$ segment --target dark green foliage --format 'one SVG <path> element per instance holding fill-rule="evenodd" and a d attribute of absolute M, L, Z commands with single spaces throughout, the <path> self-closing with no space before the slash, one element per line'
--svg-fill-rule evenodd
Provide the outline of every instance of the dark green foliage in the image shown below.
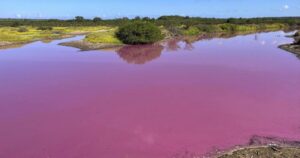
<path fill-rule="evenodd" d="M 295 44 L 300 45 L 300 38 L 296 39 L 295 40 Z"/>
<path fill-rule="evenodd" d="M 222 31 L 227 32 L 232 32 L 236 31 L 236 25 L 230 24 L 222 24 L 221 26 L 220 24 L 220 29 L 221 27 Z"/>
<path fill-rule="evenodd" d="M 12 23 L 11 26 L 12 27 L 17 27 L 21 26 L 21 23 L 17 21 L 16 21 Z"/>
<path fill-rule="evenodd" d="M 95 26 L 99 25 L 110 26 L 122 26 L 129 23 L 133 21 L 148 21 L 153 23 L 159 26 L 163 26 L 166 28 L 172 28 L 169 26 L 178 27 L 184 26 L 187 29 L 192 26 L 205 25 L 230 24 L 254 24 L 263 26 L 263 24 L 270 24 L 279 23 L 286 24 L 290 26 L 295 26 L 300 25 L 300 17 L 283 17 L 271 18 L 273 17 L 267 18 L 232 18 L 228 19 L 218 18 L 206 18 L 194 17 L 172 16 L 163 16 L 156 19 L 151 19 L 147 17 L 143 18 L 137 16 L 136 19 L 132 19 L 124 18 L 102 20 L 96 19 L 85 19 L 81 16 L 78 16 L 74 19 L 67 20 L 49 19 L 38 19 L 40 20 L 32 19 L 0 19 L 0 26 L 11 26 L 15 27 L 24 26 L 36 26 L 34 27 L 43 26 L 53 26 L 51 27 L 57 26 L 61 27 L 70 26 Z M 223 29 L 228 29 L 227 27 Z"/>
<path fill-rule="evenodd" d="M 18 32 L 28 32 L 28 29 L 26 27 L 22 27 L 22 26 L 18 28 Z"/>
<path fill-rule="evenodd" d="M 42 31 L 47 30 L 52 30 L 54 28 L 47 26 L 41 26 L 36 29 L 38 30 L 44 30 Z"/>
<path fill-rule="evenodd" d="M 136 20 L 141 20 L 141 17 L 139 16 L 137 16 L 133 19 Z"/>
<path fill-rule="evenodd" d="M 205 25 L 201 24 L 196 26 L 199 30 L 201 32 L 213 33 L 221 31 L 219 29 L 221 28 L 216 25 L 209 25 L 203 24 Z"/>
<path fill-rule="evenodd" d="M 154 43 L 162 39 L 163 37 L 159 28 L 153 24 L 148 22 L 134 22 L 121 27 L 120 27 L 119 31 L 116 34 L 116 35 L 123 43 L 128 44 L 143 44 Z"/>
<path fill-rule="evenodd" d="M 84 17 L 80 16 L 76 16 L 75 19 L 76 22 L 83 22 L 84 21 Z"/>
<path fill-rule="evenodd" d="M 102 20 L 100 17 L 95 17 L 93 20 L 93 22 L 98 22 Z"/>
<path fill-rule="evenodd" d="M 152 19 L 148 17 L 143 17 L 142 20 L 145 21 L 150 21 Z"/>

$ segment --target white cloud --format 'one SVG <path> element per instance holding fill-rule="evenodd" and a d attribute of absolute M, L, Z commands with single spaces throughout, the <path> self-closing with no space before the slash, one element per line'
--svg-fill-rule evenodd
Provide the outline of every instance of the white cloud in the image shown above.
<path fill-rule="evenodd" d="M 21 18 L 23 16 L 20 14 L 16 14 L 16 15 L 17 18 Z"/>
<path fill-rule="evenodd" d="M 288 8 L 289 10 L 289 5 L 284 5 L 283 8 L 287 10 Z"/>

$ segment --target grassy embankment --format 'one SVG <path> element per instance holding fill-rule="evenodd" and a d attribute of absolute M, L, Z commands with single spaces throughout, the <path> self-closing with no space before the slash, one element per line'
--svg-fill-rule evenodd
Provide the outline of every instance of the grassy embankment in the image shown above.
<path fill-rule="evenodd" d="M 299 31 L 295 33 L 296 34 L 291 37 L 294 38 L 294 42 L 290 44 L 285 44 L 278 47 L 282 49 L 290 52 L 296 54 L 296 56 L 300 58 L 300 31 Z"/>
<path fill-rule="evenodd" d="M 42 30 L 37 27 L 26 26 L 23 26 L 19 27 L 0 27 L 0 47 L 18 45 L 24 44 L 36 41 L 51 41 L 51 40 L 64 38 L 71 37 L 75 35 L 94 33 L 97 35 L 99 34 L 103 35 L 98 37 L 99 38 L 103 37 L 103 39 L 107 40 L 110 39 L 110 40 L 106 42 L 113 42 L 113 39 L 112 39 L 110 34 L 113 34 L 110 27 L 98 26 L 88 27 L 90 26 L 78 27 L 51 27 L 51 29 Z M 94 39 L 93 36 L 88 36 L 87 40 L 94 41 L 95 41 L 95 37 Z M 105 33 L 106 35 L 107 33 L 109 37 L 104 37 Z"/>
<path fill-rule="evenodd" d="M 193 26 L 186 29 L 184 25 L 177 28 L 179 33 L 176 35 L 183 36 L 196 36 L 206 34 L 229 33 L 227 34 L 233 33 L 237 33 L 235 34 L 242 33 L 249 33 L 263 31 L 274 31 L 282 29 L 286 27 L 286 25 L 282 24 L 264 24 L 258 25 L 252 24 L 248 25 L 226 24 L 220 24 L 218 25 L 213 25 Z M 118 29 L 111 29 L 111 30 L 104 32 L 98 32 L 89 34 L 85 39 L 85 41 L 93 43 L 110 43 L 121 44 L 122 42 L 115 37 L 115 31 Z M 166 29 L 162 26 L 160 27 L 165 37 L 170 37 L 172 33 Z"/>
<path fill-rule="evenodd" d="M 98 32 L 94 32 L 89 34 L 85 37 L 84 41 L 92 43 L 105 43 L 118 44 L 122 44 L 122 43 L 115 35 L 115 33 L 117 29 L 115 28 L 111 28 L 103 31 Z"/>
<path fill-rule="evenodd" d="M 190 36 L 203 34 L 212 33 L 247 33 L 265 31 L 273 31 L 283 29 L 288 26 L 285 26 L 287 25 L 278 23 L 276 24 L 229 24 L 225 23 L 227 24 L 210 25 L 206 25 L 192 26 L 186 29 L 184 27 L 186 26 L 181 26 L 181 28 L 179 28 L 183 35 L 187 35 Z"/>

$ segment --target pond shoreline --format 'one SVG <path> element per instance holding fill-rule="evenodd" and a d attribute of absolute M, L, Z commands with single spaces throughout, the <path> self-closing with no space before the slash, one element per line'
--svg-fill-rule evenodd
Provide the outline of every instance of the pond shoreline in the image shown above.
<path fill-rule="evenodd" d="M 58 40 L 70 38 L 81 35 L 86 35 L 82 33 L 78 33 L 76 34 L 66 34 L 56 38 L 42 39 L 37 39 L 29 41 L 23 42 L 14 42 L 0 41 L 0 49 L 2 49 L 17 48 L 34 42 L 40 41 L 45 42 L 56 40 Z"/>
<path fill-rule="evenodd" d="M 228 38 L 241 35 L 246 35 L 256 33 L 266 32 L 279 31 L 277 30 L 266 30 L 262 31 L 247 31 L 235 32 L 231 32 L 205 33 L 201 33 L 197 35 L 189 35 L 171 36 L 167 36 L 162 40 L 154 44 L 162 44 L 167 41 L 169 40 L 176 39 L 180 39 L 188 42 L 192 42 L 205 39 L 220 38 Z M 98 43 L 83 39 L 83 40 L 74 41 L 66 42 L 59 43 L 59 45 L 77 48 L 83 51 L 93 50 L 106 49 L 112 49 L 119 48 L 123 46 L 126 46 L 126 44 L 120 43 Z M 12 42 L 0 41 L 0 49 L 16 48 L 33 42 L 40 41 L 46 41 L 59 40 L 61 39 L 74 37 L 79 35 L 83 35 L 87 36 L 92 32 L 87 31 L 85 32 L 73 32 L 66 34 L 62 34 L 57 37 L 46 39 L 34 39 L 29 41 L 23 42 Z M 100 31 L 96 32 L 100 34 Z"/>
<path fill-rule="evenodd" d="M 77 40 L 79 41 L 74 41 L 59 43 L 59 45 L 64 46 L 72 47 L 77 48 L 83 51 L 94 50 L 104 49 L 121 48 L 119 47 L 125 46 L 125 44 L 121 44 L 105 43 L 93 43 L 82 40 Z"/>
<path fill-rule="evenodd" d="M 287 158 L 298 157 L 300 156 L 300 147 L 289 146 L 273 145 L 268 145 L 266 146 L 255 146 L 239 148 L 235 149 L 218 156 L 213 157 L 216 158 L 241 158 L 239 157 L 247 158 L 266 157 L 280 158 L 285 157 Z"/>
<path fill-rule="evenodd" d="M 299 157 L 300 155 L 300 141 L 290 140 L 284 138 L 270 137 L 257 136 L 253 136 L 249 141 L 248 145 L 244 146 L 238 146 L 232 149 L 226 151 L 226 150 L 215 154 L 215 155 L 210 157 L 217 158 L 239 158 L 241 157 L 246 158 L 267 157 L 281 158 L 284 157 L 290 158 L 291 157 Z"/>
<path fill-rule="evenodd" d="M 186 41 L 190 43 L 196 41 L 208 39 L 217 38 L 229 38 L 242 35 L 247 35 L 256 33 L 269 32 L 273 32 L 271 31 L 258 31 L 254 32 L 232 32 L 212 33 L 205 33 L 193 36 L 183 35 L 185 36 L 175 36 L 167 37 L 160 41 L 153 44 L 162 44 L 170 40 L 177 39 Z M 126 46 L 126 44 L 105 43 L 95 43 L 89 42 L 85 40 L 77 40 L 79 41 L 74 41 L 59 43 L 59 45 L 77 48 L 81 50 L 82 51 L 96 50 L 107 49 L 117 49 L 123 47 L 121 46 Z"/>
<path fill-rule="evenodd" d="M 283 49 L 284 50 L 292 53 L 298 56 L 300 56 L 300 46 L 299 42 L 296 41 L 300 41 L 300 39 L 299 32 L 297 33 L 296 34 L 292 36 L 288 36 L 288 37 L 296 39 L 295 40 L 295 42 L 290 44 L 284 44 L 279 46 L 279 48 Z"/>
<path fill-rule="evenodd" d="M 278 47 L 284 50 L 292 53 L 298 56 L 300 56 L 300 45 L 294 44 L 283 44 L 285 45 L 281 45 Z"/>

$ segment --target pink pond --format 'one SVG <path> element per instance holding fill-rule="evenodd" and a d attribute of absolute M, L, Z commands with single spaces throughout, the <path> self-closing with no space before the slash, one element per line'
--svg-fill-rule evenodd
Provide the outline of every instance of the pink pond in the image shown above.
<path fill-rule="evenodd" d="M 73 48 L 60 46 L 56 43 L 75 39 L 69 39 L 47 43 L 37 42 L 18 48 L 0 50 L 0 158 L 169 158 L 189 152 L 201 155 L 217 149 L 227 149 L 237 145 L 247 144 L 249 140 L 253 135 L 277 137 L 300 140 L 300 60 L 294 55 L 277 48 L 279 44 L 293 42 L 282 32 L 267 33 L 255 34 L 224 39 L 219 38 L 188 43 L 180 41 L 170 41 L 164 45 L 130 47 L 126 47 L 116 52 L 112 51 L 91 51 L 83 52 Z"/>

